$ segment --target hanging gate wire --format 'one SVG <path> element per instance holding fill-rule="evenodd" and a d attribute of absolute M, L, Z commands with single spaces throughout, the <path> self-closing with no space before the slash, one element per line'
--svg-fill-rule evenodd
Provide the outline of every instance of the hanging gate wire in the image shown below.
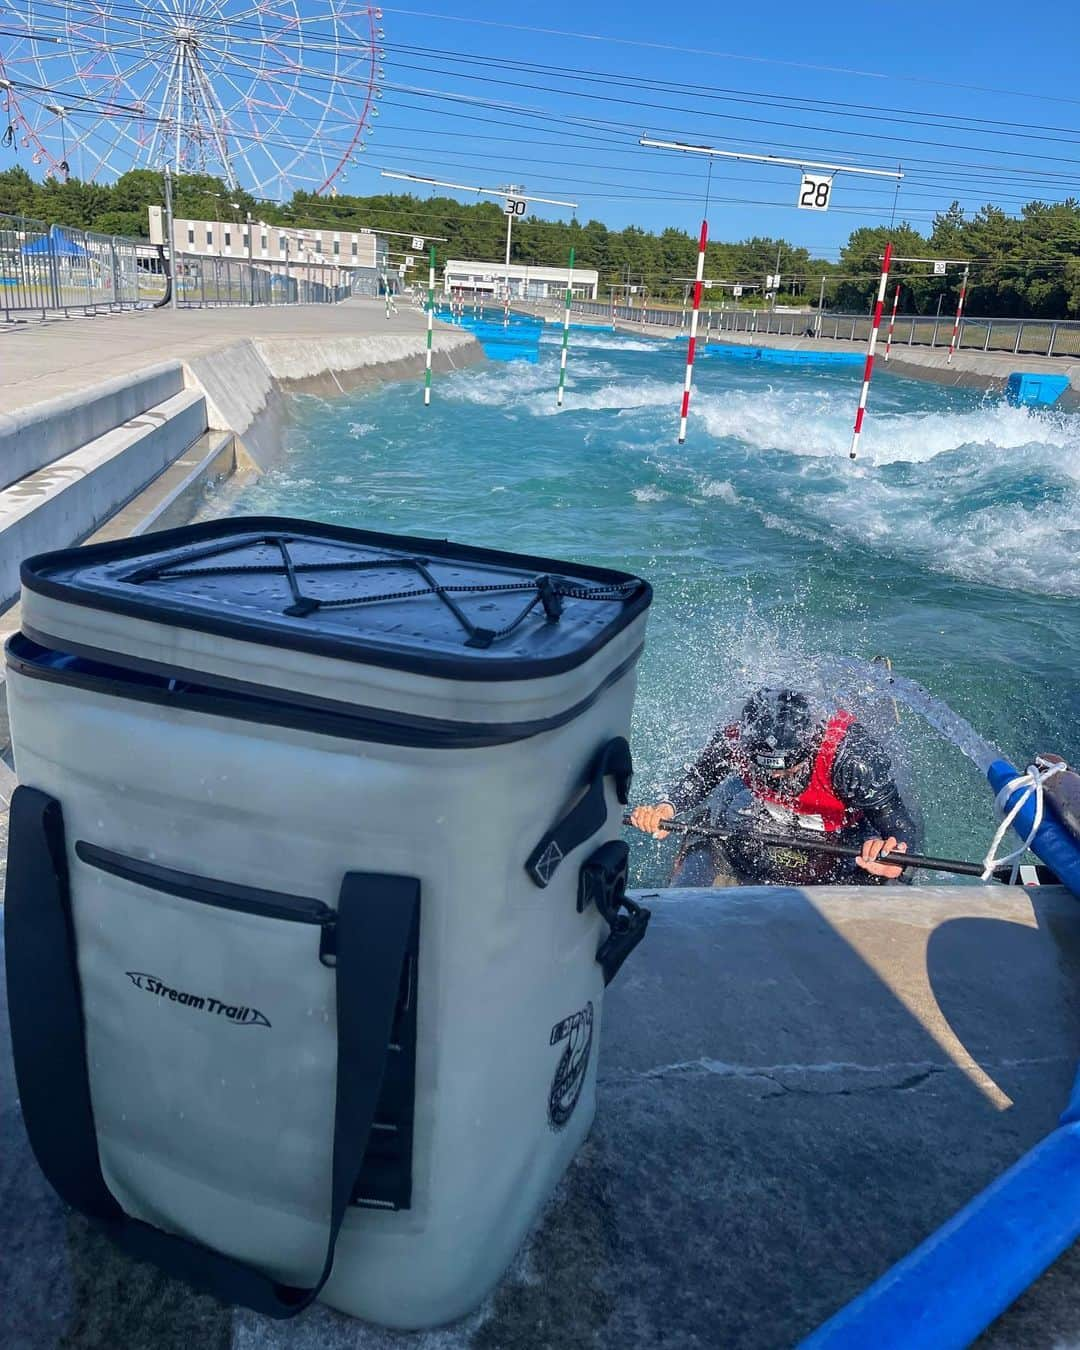
<path fill-rule="evenodd" d="M 592 601 L 626 601 L 638 593 L 644 583 L 637 580 L 605 586 L 581 586 L 562 577 L 542 574 L 528 581 L 442 585 L 430 570 L 430 558 L 403 555 L 369 559 L 347 559 L 317 562 L 296 562 L 288 549 L 293 541 L 289 536 L 271 535 L 244 541 L 243 547 L 261 543 L 278 549 L 281 563 L 236 563 L 194 567 L 184 564 L 229 553 L 238 546 L 232 542 L 198 552 L 179 562 L 140 567 L 123 578 L 131 583 L 254 574 L 285 576 L 293 602 L 282 611 L 287 616 L 303 618 L 319 611 L 434 596 L 450 610 L 467 635 L 466 646 L 483 649 L 512 634 L 539 605 L 550 623 L 560 620 L 565 599 Z M 390 567 L 413 569 L 427 585 L 375 594 L 322 599 L 304 594 L 300 587 L 301 574 L 384 570 Z M 519 593 L 529 597 L 520 612 L 505 627 L 495 630 L 475 625 L 453 597 L 457 595 Z"/>

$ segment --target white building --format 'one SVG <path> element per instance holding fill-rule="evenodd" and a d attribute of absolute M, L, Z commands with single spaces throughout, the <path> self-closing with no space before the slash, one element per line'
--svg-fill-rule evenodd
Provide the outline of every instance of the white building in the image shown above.
<path fill-rule="evenodd" d="M 564 295 L 570 275 L 569 269 L 511 264 L 508 269 L 505 264 L 471 260 L 448 260 L 445 265 L 443 283 L 445 295 L 457 289 L 467 293 L 503 297 L 508 281 L 511 298 L 531 300 L 543 300 Z M 598 272 L 592 269 L 574 267 L 572 289 L 575 298 L 592 300 L 597 296 Z"/>
<path fill-rule="evenodd" d="M 247 260 L 268 270 L 286 272 L 298 278 L 305 276 L 324 281 L 335 273 L 349 272 L 354 289 L 377 293 L 382 276 L 386 273 L 392 283 L 398 284 L 397 270 L 389 265 L 387 239 L 370 230 L 352 232 L 321 228 L 301 228 L 273 225 L 258 221 L 247 222 L 174 219 L 174 244 L 177 254 L 193 258 Z"/>
<path fill-rule="evenodd" d="M 228 257 L 285 263 L 305 262 L 347 268 L 359 267 L 378 268 L 386 266 L 387 241 L 370 230 L 350 232 L 325 229 L 284 227 L 257 221 L 251 222 L 250 254 L 247 222 L 240 222 L 175 219 L 174 224 L 174 241 L 178 252 L 217 257 Z"/>

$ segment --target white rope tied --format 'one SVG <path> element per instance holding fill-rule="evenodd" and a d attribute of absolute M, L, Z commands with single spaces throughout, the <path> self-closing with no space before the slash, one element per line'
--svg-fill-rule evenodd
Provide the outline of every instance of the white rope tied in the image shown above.
<path fill-rule="evenodd" d="M 1064 762 L 1047 763 L 1037 760 L 1025 772 L 1009 781 L 996 796 L 996 808 L 1004 814 L 1002 821 L 994 836 L 983 862 L 982 881 L 988 881 L 998 867 L 1011 863 L 1010 884 L 1016 884 L 1021 859 L 1028 850 L 1042 824 L 1044 812 L 1044 783 L 1068 767 Z M 1019 848 L 1001 858 L 997 858 L 997 851 L 1017 816 L 1034 794 L 1035 801 L 1033 824 L 1025 840 Z M 1021 788 L 1025 789 L 1006 813 L 1006 805 L 1011 795 Z"/>

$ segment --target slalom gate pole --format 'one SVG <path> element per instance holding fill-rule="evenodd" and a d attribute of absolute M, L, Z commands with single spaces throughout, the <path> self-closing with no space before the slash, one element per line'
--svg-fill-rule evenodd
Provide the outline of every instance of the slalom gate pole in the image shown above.
<path fill-rule="evenodd" d="M 868 343 L 864 375 L 849 454 L 851 460 L 856 460 L 861 434 L 874 360 L 874 356 L 881 319 L 892 254 L 892 242 L 886 244 L 883 260 L 882 270 Z"/>
<path fill-rule="evenodd" d="M 430 405 L 431 387 L 434 305 L 436 249 L 434 244 L 430 247 L 429 262 L 429 275 L 427 317 L 426 361 L 425 368 L 424 399 L 424 406 Z"/>
<path fill-rule="evenodd" d="M 703 281 L 703 275 L 708 233 L 707 221 L 703 219 L 699 239 L 699 248 L 693 297 L 684 384 L 681 407 L 678 440 L 679 446 L 685 443 L 696 346 L 696 340 Z"/>
<path fill-rule="evenodd" d="M 557 407 L 563 406 L 565 378 L 571 317 L 572 295 L 572 287 L 575 252 L 572 246 L 569 253 L 569 270 L 565 301 L 559 380 L 557 394 Z"/>
<path fill-rule="evenodd" d="M 951 364 L 954 353 L 957 347 L 959 330 L 964 308 L 969 274 L 969 266 L 965 265 L 961 283 L 956 314 L 947 359 L 947 364 Z"/>
<path fill-rule="evenodd" d="M 884 358 L 886 362 L 889 360 L 896 317 L 901 286 L 897 282 L 894 294 L 894 300 L 887 334 L 887 338 Z"/>

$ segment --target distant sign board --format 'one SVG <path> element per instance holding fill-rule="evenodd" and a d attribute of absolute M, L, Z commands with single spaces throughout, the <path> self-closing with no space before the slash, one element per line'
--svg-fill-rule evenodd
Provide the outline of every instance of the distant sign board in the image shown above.
<path fill-rule="evenodd" d="M 817 210 L 822 211 L 827 210 L 830 202 L 832 183 L 832 177 L 803 173 L 796 205 L 801 209 Z"/>
<path fill-rule="evenodd" d="M 703 280 L 702 284 L 705 289 L 710 289 L 714 283 L 711 280 Z"/>
<path fill-rule="evenodd" d="M 943 261 L 935 261 L 933 267 L 934 275 L 945 275 L 947 270 L 947 264 Z"/>
<path fill-rule="evenodd" d="M 741 297 L 743 293 L 743 287 L 740 285 L 735 285 L 733 288 L 733 296 L 737 298 Z"/>
<path fill-rule="evenodd" d="M 504 208 L 504 213 L 509 216 L 515 216 L 519 217 L 525 214 L 527 203 L 524 199 L 507 198 Z"/>
<path fill-rule="evenodd" d="M 417 251 L 422 251 L 424 246 L 424 241 L 422 237 L 413 237 L 411 243 L 412 248 Z"/>
<path fill-rule="evenodd" d="M 406 255 L 404 263 L 404 269 L 412 268 L 415 264 L 415 260 L 414 256 Z"/>

